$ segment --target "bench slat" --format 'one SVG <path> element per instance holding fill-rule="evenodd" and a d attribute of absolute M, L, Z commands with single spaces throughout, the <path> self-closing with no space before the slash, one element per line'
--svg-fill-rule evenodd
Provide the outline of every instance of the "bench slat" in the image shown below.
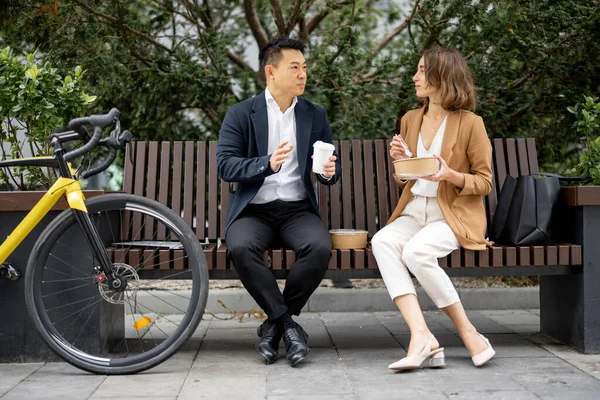
<path fill-rule="evenodd" d="M 145 168 L 137 169 L 135 172 L 134 194 L 141 196 L 144 196 L 144 184 Z M 136 165 L 146 165 L 146 142 L 137 142 L 136 147 Z M 138 234 L 141 230 L 143 222 L 139 213 L 135 213 L 132 221 L 126 221 L 131 223 L 131 229 L 127 234 Z"/>
<path fill-rule="evenodd" d="M 372 252 L 372 248 L 369 246 L 366 251 L 367 253 L 367 265 L 368 269 L 377 269 L 377 266 L 375 258 Z"/>
<path fill-rule="evenodd" d="M 216 250 L 216 270 L 224 270 L 228 269 L 227 254 L 226 255 L 227 249 L 227 248 L 226 244 L 222 243 Z"/>
<path fill-rule="evenodd" d="M 507 175 L 506 164 L 506 158 L 504 148 L 504 144 L 502 139 L 493 139 L 493 157 L 494 163 L 493 163 L 496 174 L 495 173 L 495 178 L 494 186 L 498 187 L 497 194 L 501 192 L 505 179 Z"/>
<path fill-rule="evenodd" d="M 367 223 L 368 237 L 370 238 L 374 236 L 377 231 L 376 218 L 377 220 L 376 201 L 374 179 L 373 146 L 373 142 L 370 140 L 363 140 L 365 181 L 365 192 L 366 196 L 365 200 Z"/>
<path fill-rule="evenodd" d="M 215 269 L 216 267 L 216 252 L 217 246 L 215 243 L 211 243 L 203 249 L 205 257 L 207 262 L 207 266 L 209 271 Z"/>
<path fill-rule="evenodd" d="M 176 214 L 181 215 L 181 208 L 182 188 L 183 176 L 182 178 L 183 169 L 182 165 L 183 161 L 183 143 L 179 141 L 174 142 L 173 151 L 172 167 L 173 175 L 171 181 L 161 182 L 162 184 L 171 186 L 171 202 L 170 207 Z"/>
<path fill-rule="evenodd" d="M 197 160 L 196 164 L 197 168 L 196 185 L 196 237 L 202 241 L 206 238 L 206 232 L 205 228 L 206 222 L 206 163 L 207 159 L 206 142 L 203 141 L 198 143 L 197 148 Z"/>
<path fill-rule="evenodd" d="M 390 207 L 390 212 L 392 212 L 398 202 L 400 195 L 400 191 L 394 179 L 393 174 L 393 158 L 389 155 L 389 151 L 391 140 L 385 140 L 385 153 L 388 160 L 387 164 L 389 171 L 387 175 L 388 176 L 387 187 L 389 195 Z"/>
<path fill-rule="evenodd" d="M 286 270 L 290 270 L 295 262 L 296 260 L 296 256 L 294 251 L 289 249 L 286 249 L 285 252 L 285 260 Z"/>
<path fill-rule="evenodd" d="M 283 268 L 283 250 L 281 249 L 273 249 L 272 252 L 272 269 L 275 270 L 282 270 Z"/>
<path fill-rule="evenodd" d="M 229 188 L 229 184 L 221 179 L 219 179 L 220 193 L 220 198 L 219 203 L 221 206 L 219 213 L 220 217 L 219 222 L 219 236 L 223 239 L 225 236 L 226 219 L 229 202 L 230 192 Z"/>
<path fill-rule="evenodd" d="M 461 249 L 459 249 L 452 251 L 452 252 L 449 256 L 449 266 L 452 268 L 458 268 L 462 267 L 461 256 Z"/>
<path fill-rule="evenodd" d="M 519 169 L 519 175 L 529 175 L 530 173 L 528 155 L 526 147 L 526 142 L 524 138 L 520 138 L 516 140 Z"/>
<path fill-rule="evenodd" d="M 526 246 L 521 246 L 517 247 L 518 251 L 518 265 L 521 266 L 530 266 L 531 264 L 531 256 L 530 247 Z"/>
<path fill-rule="evenodd" d="M 158 191 L 158 201 L 162 204 L 168 207 L 170 206 L 168 202 L 169 192 L 169 187 L 171 167 L 171 146 L 169 142 L 161 142 L 160 167 L 160 175 Z M 163 240 L 166 238 L 166 227 L 164 224 L 160 224 L 157 233 L 157 240 Z"/>
<path fill-rule="evenodd" d="M 130 146 L 126 146 L 124 165 L 123 184 L 123 191 L 126 193 L 133 193 L 134 177 L 136 167 L 134 165 L 131 160 L 135 160 L 135 150 L 137 146 L 136 144 Z M 145 166 L 140 166 L 136 163 L 135 165 L 139 166 L 139 168 L 143 168 Z"/>
<path fill-rule="evenodd" d="M 562 244 L 558 246 L 558 264 L 561 265 L 568 265 L 570 261 L 570 250 L 568 245 L 566 245 Z"/>
<path fill-rule="evenodd" d="M 503 253 L 504 258 L 504 262 L 500 266 L 504 265 L 505 266 L 517 266 L 517 249 L 514 247 L 510 247 L 506 246 L 508 247 L 503 247 L 504 255 Z"/>
<path fill-rule="evenodd" d="M 449 256 L 448 256 L 438 259 L 438 263 L 441 268 L 448 268 L 448 264 Z"/>
<path fill-rule="evenodd" d="M 356 229 L 364 230 L 366 226 L 365 223 L 365 210 L 364 187 L 362 152 L 361 142 L 358 140 L 352 140 L 352 159 L 354 192 L 353 190 L 354 198 L 354 214 Z"/>
<path fill-rule="evenodd" d="M 377 191 L 378 213 L 378 229 L 381 229 L 385 224 L 390 214 L 389 210 L 387 189 L 386 182 L 388 180 L 387 169 L 387 164 L 385 144 L 384 140 L 375 140 L 376 170 Z"/>
<path fill-rule="evenodd" d="M 148 146 L 148 155 L 146 181 L 145 196 L 151 199 L 156 199 L 157 172 L 158 158 L 158 142 L 150 142 Z M 144 240 L 154 240 L 155 236 L 155 223 L 154 219 L 149 219 L 144 226 L 144 231 L 143 236 Z"/>
<path fill-rule="evenodd" d="M 363 249 L 353 249 L 352 252 L 352 257 L 353 259 L 352 264 L 354 267 L 354 269 L 358 269 L 361 270 L 365 268 L 365 250 Z"/>
<path fill-rule="evenodd" d="M 490 265 L 490 252 L 488 248 L 484 249 L 486 250 L 478 251 L 476 252 L 477 258 L 476 263 L 477 261 L 477 266 L 482 268 L 489 267 Z"/>
<path fill-rule="evenodd" d="M 218 189 L 217 166 L 217 162 L 216 158 L 217 152 L 217 141 L 209 141 L 209 177 L 208 200 L 208 236 L 209 240 L 216 240 L 219 231 L 218 228 Z M 219 265 L 219 261 L 217 260 L 217 268 Z"/>
<path fill-rule="evenodd" d="M 539 266 L 548 265 L 544 263 L 547 261 L 545 259 L 545 251 L 544 246 L 531 246 L 532 261 L 532 265 L 537 266 Z"/>
<path fill-rule="evenodd" d="M 506 157 L 507 162 L 508 166 L 508 171 L 510 175 L 516 178 L 519 174 L 518 162 L 516 148 L 514 139 L 505 139 Z"/>
<path fill-rule="evenodd" d="M 337 264 L 338 256 L 338 250 L 333 250 L 332 252 L 332 256 L 328 265 L 328 269 L 330 270 L 334 270 L 338 269 L 338 262 Z"/>
<path fill-rule="evenodd" d="M 464 263 L 463 266 L 469 268 L 475 267 L 475 252 L 472 250 L 464 249 L 463 252 Z"/>
<path fill-rule="evenodd" d="M 558 247 L 556 246 L 544 246 L 545 250 L 545 255 L 546 265 L 554 266 L 558 265 Z"/>
<path fill-rule="evenodd" d="M 343 228 L 348 229 L 353 229 L 353 217 L 354 213 L 352 207 L 352 189 L 351 185 L 352 181 L 351 176 L 352 176 L 350 158 L 350 142 L 345 140 L 340 143 L 341 152 L 340 156 L 342 169 L 341 183 L 342 193 L 342 206 Z M 339 185 L 340 181 L 336 184 Z"/>
<path fill-rule="evenodd" d="M 572 245 L 570 248 L 571 252 L 570 263 L 570 265 L 581 265 L 582 263 L 582 250 L 581 246 L 577 245 Z"/>
<path fill-rule="evenodd" d="M 185 144 L 184 178 L 183 195 L 183 217 L 189 227 L 193 227 L 193 205 L 195 192 L 194 189 L 194 168 L 195 164 L 194 153 L 194 142 L 188 140 Z"/>
<path fill-rule="evenodd" d="M 340 183 L 338 182 L 337 184 L 329 186 L 328 187 L 330 195 L 330 212 L 331 222 L 330 229 L 337 229 L 341 228 L 341 210 L 340 203 L 341 205 L 340 196 Z M 338 141 L 334 140 L 333 142 L 335 147 L 338 154 L 340 154 L 340 149 Z"/>
<path fill-rule="evenodd" d="M 346 249 L 341 249 L 343 250 L 339 250 L 340 262 L 340 269 L 345 270 L 351 269 L 351 254 L 350 250 Z"/>
<path fill-rule="evenodd" d="M 491 250 L 491 266 L 494 267 L 499 267 L 503 265 L 504 263 L 504 249 L 501 247 L 497 246 L 493 246 Z"/>
<path fill-rule="evenodd" d="M 530 174 L 536 174 L 539 172 L 538 165 L 537 153 L 536 148 L 535 139 L 531 138 L 527 138 L 526 140 L 526 144 L 528 157 Z"/>
<path fill-rule="evenodd" d="M 174 250 L 173 253 L 174 253 L 173 258 L 173 269 L 180 270 L 187 269 L 187 258 L 186 258 L 183 250 Z"/>

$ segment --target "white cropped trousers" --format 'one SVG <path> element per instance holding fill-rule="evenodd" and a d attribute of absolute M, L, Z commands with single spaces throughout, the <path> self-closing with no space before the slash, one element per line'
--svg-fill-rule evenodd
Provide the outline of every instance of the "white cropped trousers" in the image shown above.
<path fill-rule="evenodd" d="M 413 274 L 426 292 L 438 308 L 443 308 L 460 301 L 457 293 L 448 276 L 438 264 L 438 258 L 443 257 L 449 254 L 460 246 L 459 241 L 445 220 L 436 198 L 413 195 L 400 217 L 379 231 L 372 239 L 372 249 L 382 276 L 392 300 L 399 296 L 416 293 L 409 271 Z"/>

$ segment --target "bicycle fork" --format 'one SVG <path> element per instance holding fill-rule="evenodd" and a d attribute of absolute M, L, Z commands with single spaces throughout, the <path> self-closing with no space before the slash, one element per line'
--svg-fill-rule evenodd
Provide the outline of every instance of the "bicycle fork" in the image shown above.
<path fill-rule="evenodd" d="M 96 228 L 92 222 L 88 213 L 86 212 L 73 209 L 74 215 L 78 224 L 82 230 L 86 239 L 99 263 L 94 269 L 95 276 L 97 283 L 103 283 L 107 278 L 109 287 L 114 290 L 122 290 L 125 283 L 120 277 L 118 277 L 115 273 L 112 267 L 112 262 L 107 254 L 105 246 Z"/>

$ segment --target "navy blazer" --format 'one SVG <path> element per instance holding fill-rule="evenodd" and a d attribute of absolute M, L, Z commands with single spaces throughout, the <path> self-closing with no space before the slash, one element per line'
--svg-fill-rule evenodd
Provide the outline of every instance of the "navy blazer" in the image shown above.
<path fill-rule="evenodd" d="M 274 173 L 270 166 L 271 154 L 267 154 L 268 150 L 268 114 L 265 93 L 264 91 L 258 95 L 235 105 L 229 109 L 221 126 L 217 149 L 218 175 L 225 181 L 238 183 L 235 193 L 230 194 L 229 204 L 225 232 L 255 196 L 262 185 L 265 178 Z M 299 169 L 307 194 L 316 215 L 319 215 L 317 200 L 311 177 L 312 165 L 312 146 L 317 140 L 332 144 L 333 136 L 324 109 L 298 96 L 298 101 L 294 109 L 296 122 L 296 150 L 298 155 Z M 342 173 L 339 158 L 336 162 L 336 174 L 328 180 L 316 174 L 320 182 L 327 185 L 335 184 Z"/>

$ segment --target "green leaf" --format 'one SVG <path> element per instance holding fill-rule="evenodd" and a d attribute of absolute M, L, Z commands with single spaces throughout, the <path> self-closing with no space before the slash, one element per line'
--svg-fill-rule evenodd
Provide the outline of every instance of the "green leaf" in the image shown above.
<path fill-rule="evenodd" d="M 39 71 L 36 65 L 35 64 L 26 71 L 26 75 L 29 79 L 34 80 L 37 78 Z"/>
<path fill-rule="evenodd" d="M 97 97 L 98 96 L 90 96 L 85 93 L 82 93 L 81 96 L 85 104 L 89 104 L 95 101 Z"/>
<path fill-rule="evenodd" d="M 64 81 L 65 81 L 66 84 L 68 84 L 72 82 L 73 80 L 71 76 L 66 76 Z"/>

